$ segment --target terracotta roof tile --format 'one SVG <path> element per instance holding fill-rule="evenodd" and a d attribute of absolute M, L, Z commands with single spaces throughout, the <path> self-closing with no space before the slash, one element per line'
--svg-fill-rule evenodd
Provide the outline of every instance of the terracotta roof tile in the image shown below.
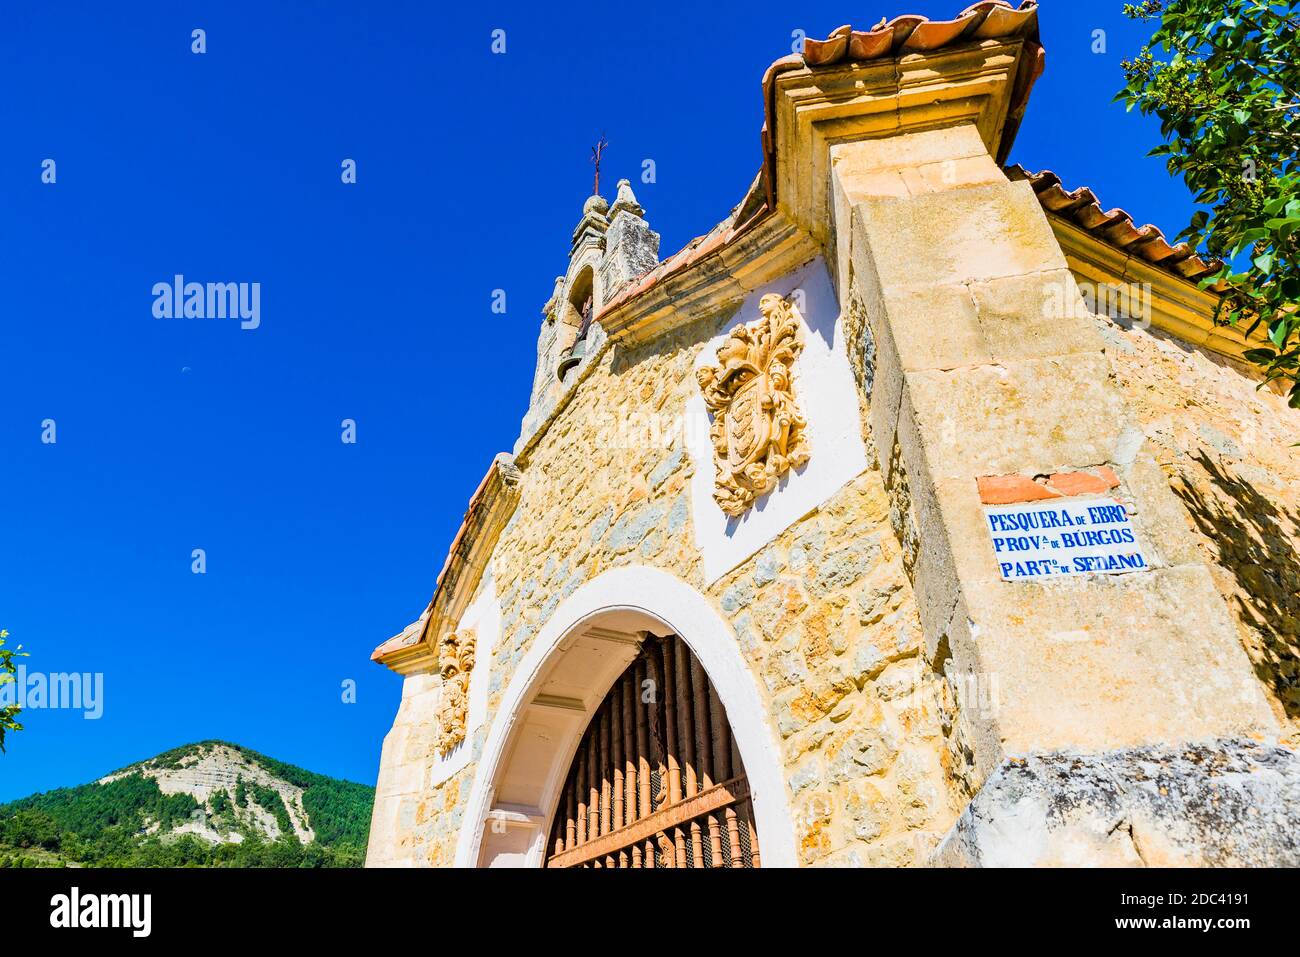
<path fill-rule="evenodd" d="M 854 30 L 848 25 L 839 27 L 825 40 L 805 39 L 802 58 L 795 56 L 795 62 L 812 67 L 833 65 L 844 60 L 856 61 L 915 52 L 929 52 L 958 42 L 1037 35 L 1037 0 L 1024 0 L 1018 9 L 1005 0 L 983 0 L 970 6 L 950 20 L 931 20 L 921 15 L 902 15 L 890 20 L 885 20 L 865 31 Z"/>
<path fill-rule="evenodd" d="M 771 64 L 763 77 L 767 118 L 763 131 L 764 166 L 751 192 L 759 190 L 757 205 L 748 198 L 726 219 L 623 289 L 600 312 L 607 312 L 645 292 L 663 278 L 686 269 L 735 238 L 774 207 L 774 139 L 771 135 L 773 82 L 778 74 L 803 67 L 818 68 L 938 49 L 951 44 L 1021 36 L 1034 43 L 1037 54 L 1012 107 L 1011 134 L 1024 107 L 1030 87 L 1042 68 L 1041 48 L 1037 46 L 1037 2 L 1025 0 L 1016 8 L 1004 0 L 986 0 L 971 6 L 952 19 L 932 21 L 914 14 L 883 21 L 866 31 L 853 30 L 848 24 L 835 30 L 824 40 L 806 39 L 803 53 L 782 57 Z M 1170 244 L 1160 229 L 1150 224 L 1137 226 L 1129 213 L 1121 208 L 1103 209 L 1094 192 L 1085 186 L 1068 192 L 1050 169 L 1033 174 L 1018 165 L 1007 169 L 1010 179 L 1028 179 L 1045 211 L 1071 221 L 1104 242 L 1189 281 L 1197 281 L 1221 267 L 1219 260 L 1205 260 L 1187 243 Z M 738 222 L 742 209 L 748 214 Z M 1010 138 L 1004 136 L 1004 151 Z"/>
<path fill-rule="evenodd" d="M 984 0 L 969 7 L 951 20 L 930 20 L 920 15 L 905 15 L 881 22 L 867 31 L 856 31 L 847 25 L 840 27 L 825 40 L 806 39 L 802 59 L 810 67 L 830 65 L 843 60 L 868 60 L 893 54 L 932 51 L 963 40 L 981 40 L 1028 34 L 1036 25 L 1037 2 L 1029 0 L 1015 10 L 1005 0 Z"/>
<path fill-rule="evenodd" d="M 393 652 L 416 644 L 422 639 L 430 608 L 426 607 L 420 618 L 405 627 L 401 632 L 385 641 L 374 650 L 371 655 L 371 661 L 380 661 Z"/>
<path fill-rule="evenodd" d="M 1013 95 L 1002 152 L 1009 148 L 1033 82 L 1042 71 L 1043 53 L 1037 42 L 1037 0 L 1023 0 L 1018 8 L 1003 0 L 983 0 L 972 5 L 950 20 L 933 21 L 918 15 L 903 15 L 860 32 L 845 24 L 824 40 L 806 39 L 802 54 L 791 54 L 774 61 L 763 74 L 765 121 L 762 131 L 763 165 L 758 181 L 747 196 L 731 215 L 708 233 L 691 241 L 686 247 L 628 285 L 600 309 L 602 315 L 639 295 L 667 276 L 686 269 L 720 247 L 727 245 L 775 207 L 775 178 L 773 84 L 778 74 L 806 67 L 813 69 L 912 53 L 927 52 L 957 43 L 999 39 L 1024 38 L 1034 45 Z M 756 187 L 763 203 L 750 202 Z"/>
<path fill-rule="evenodd" d="M 1023 0 L 1017 8 L 1006 0 L 983 0 L 970 6 L 951 20 L 932 20 L 920 15 L 902 15 L 880 23 L 865 31 L 854 31 L 850 25 L 839 26 L 826 40 L 805 39 L 802 53 L 785 56 L 770 65 L 763 78 L 766 117 L 762 135 L 764 158 L 764 180 L 769 208 L 775 208 L 773 83 L 780 73 L 805 67 L 816 69 L 850 63 L 933 51 L 951 45 L 997 39 L 1026 39 L 1030 55 L 1026 57 L 1012 97 L 999 162 L 1009 149 L 1025 107 L 1031 87 L 1043 70 L 1044 54 L 1038 41 L 1037 0 Z"/>
<path fill-rule="evenodd" d="M 1198 281 L 1219 269 L 1222 264 L 1218 259 L 1204 259 L 1186 242 L 1171 245 L 1160 229 L 1151 224 L 1136 226 L 1130 214 L 1121 208 L 1104 210 L 1092 190 L 1084 186 L 1068 192 L 1062 185 L 1060 178 L 1050 170 L 1032 173 L 1017 165 L 1008 168 L 1007 173 L 1012 180 L 1025 180 L 1029 182 L 1045 211 L 1072 222 L 1109 245 L 1190 281 Z M 1222 291 L 1222 286 L 1215 286 L 1213 291 Z"/>
<path fill-rule="evenodd" d="M 668 275 L 684 270 L 717 249 L 723 247 L 766 211 L 765 206 L 759 213 L 738 227 L 734 225 L 735 218 L 741 207 L 737 207 L 730 216 L 708 233 L 694 238 L 680 250 L 628 284 L 600 308 L 600 314 L 607 313 L 627 301 L 633 299 Z"/>

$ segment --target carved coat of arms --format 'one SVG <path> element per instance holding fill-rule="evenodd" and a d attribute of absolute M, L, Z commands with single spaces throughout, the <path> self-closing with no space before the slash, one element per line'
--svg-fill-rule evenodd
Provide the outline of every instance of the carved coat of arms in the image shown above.
<path fill-rule="evenodd" d="M 459 634 L 452 633 L 443 638 L 439 650 L 439 670 L 443 683 L 436 712 L 437 726 L 436 749 L 444 759 L 466 737 L 469 702 L 468 697 L 470 674 L 474 666 L 476 641 L 472 632 Z"/>
<path fill-rule="evenodd" d="M 735 325 L 717 354 L 720 365 L 701 368 L 696 374 L 707 407 L 714 417 L 709 433 L 714 448 L 717 473 L 714 497 L 726 515 L 742 515 L 758 497 L 772 490 L 789 469 L 802 467 L 809 458 L 804 418 L 798 409 L 792 383 L 792 367 L 803 347 L 800 318 L 792 302 L 771 293 L 760 300 L 760 319 L 752 325 Z"/>

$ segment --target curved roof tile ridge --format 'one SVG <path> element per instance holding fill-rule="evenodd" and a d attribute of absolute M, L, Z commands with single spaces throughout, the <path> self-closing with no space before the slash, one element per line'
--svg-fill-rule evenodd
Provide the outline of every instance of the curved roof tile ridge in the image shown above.
<path fill-rule="evenodd" d="M 1006 169 L 1010 179 L 1028 181 L 1045 211 L 1072 222 L 1108 244 L 1182 278 L 1197 282 L 1220 269 L 1223 262 L 1214 258 L 1204 258 L 1186 241 L 1173 246 L 1158 227 L 1150 224 L 1135 226 L 1132 216 L 1120 207 L 1104 210 L 1092 190 L 1088 186 L 1066 191 L 1059 176 L 1050 170 L 1031 172 L 1018 164 Z M 1217 283 L 1210 291 L 1221 292 L 1227 287 Z"/>
<path fill-rule="evenodd" d="M 992 40 L 1024 39 L 1030 52 L 1022 66 L 1010 104 L 999 160 L 1003 161 L 1016 132 L 1032 86 L 1044 68 L 1044 52 L 1039 40 L 1036 0 L 1023 0 L 1017 8 L 1007 0 L 982 0 L 971 5 L 951 20 L 931 20 L 923 16 L 910 14 L 882 20 L 868 30 L 859 31 L 846 24 L 836 29 L 824 40 L 805 38 L 802 54 L 790 54 L 773 62 L 764 73 L 765 121 L 762 133 L 765 183 L 769 208 L 775 206 L 773 114 L 772 92 L 774 79 L 781 73 L 805 67 L 812 69 L 934 51 L 951 45 Z"/>
<path fill-rule="evenodd" d="M 857 31 L 846 25 L 839 27 L 825 40 L 806 39 L 801 60 L 812 68 L 846 61 L 868 60 L 902 53 L 931 51 L 964 40 L 980 40 L 1030 34 L 1036 30 L 1037 0 L 1024 0 L 1017 9 L 1005 0 L 983 0 L 970 6 L 950 20 L 931 20 L 924 16 L 908 14 L 885 20 L 866 31 Z"/>

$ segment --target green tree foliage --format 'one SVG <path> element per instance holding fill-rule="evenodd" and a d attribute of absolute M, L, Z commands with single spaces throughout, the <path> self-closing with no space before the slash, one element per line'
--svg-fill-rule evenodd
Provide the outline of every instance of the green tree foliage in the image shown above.
<path fill-rule="evenodd" d="M 48 817 L 60 830 L 85 834 L 116 826 L 131 830 L 143 829 L 147 820 L 158 822 L 164 830 L 184 822 L 199 806 L 189 794 L 163 795 L 155 781 L 140 774 L 132 774 L 106 783 L 59 789 L 25 798 L 7 805 L 6 809 L 39 811 Z M 0 834 L 4 834 L 5 821 L 0 817 Z"/>
<path fill-rule="evenodd" d="M 303 793 L 303 805 L 317 839 L 329 845 L 354 847 L 363 853 L 368 841 L 371 813 L 373 805 L 373 790 L 369 787 L 348 781 L 329 779 L 329 785 L 308 786 Z"/>
<path fill-rule="evenodd" d="M 1164 141 L 1152 154 L 1165 156 L 1169 172 L 1183 177 L 1201 206 L 1179 238 L 1202 243 L 1205 251 L 1226 261 L 1222 269 L 1201 285 L 1226 284 L 1217 320 L 1243 326 L 1248 336 L 1262 327 L 1267 338 L 1245 355 L 1262 368 L 1266 380 L 1289 384 L 1289 405 L 1300 408 L 1300 188 L 1297 153 L 1300 148 L 1300 13 L 1295 4 L 1252 0 L 1147 0 L 1124 6 L 1128 16 L 1157 23 L 1150 43 L 1123 65 L 1128 83 L 1118 96 L 1130 107 L 1159 117 Z"/>
<path fill-rule="evenodd" d="M 0 840 L 11 846 L 24 849 L 37 848 L 52 850 L 59 848 L 61 841 L 60 828 L 51 816 L 38 810 L 29 808 L 20 808 L 10 817 L 0 824 Z"/>
<path fill-rule="evenodd" d="M 364 849 L 367 843 L 373 799 L 373 788 L 358 783 L 332 778 L 302 769 L 236 746 L 245 756 L 259 764 L 271 774 L 303 789 L 303 803 L 312 828 L 318 839 L 327 844 L 346 843 Z"/>
<path fill-rule="evenodd" d="M 16 669 L 13 658 L 26 656 L 19 646 L 13 650 L 4 647 L 9 634 L 7 630 L 0 629 L 0 686 L 13 682 Z M 22 730 L 22 726 L 16 719 L 21 710 L 17 704 L 0 706 L 0 752 L 5 751 L 5 732 Z"/>
<path fill-rule="evenodd" d="M 214 744 L 232 748 L 272 775 L 303 788 L 303 804 L 316 840 L 302 845 L 294 835 L 286 804 L 274 788 L 237 777 L 233 802 L 227 791 L 215 791 L 204 809 L 189 794 L 163 795 L 154 779 L 140 773 L 141 764 L 123 769 L 114 780 L 39 794 L 0 806 L 0 867 L 58 867 L 66 863 L 110 867 L 362 867 L 374 794 L 370 787 L 309 772 L 232 744 L 210 741 L 169 751 L 144 765 L 178 768 L 186 757 Z M 245 822 L 242 843 L 212 844 L 191 834 L 170 834 L 174 827 L 210 808 L 214 825 L 219 817 L 234 823 L 238 805 L 246 808 L 255 802 L 275 816 L 283 836 L 269 842 Z"/>
<path fill-rule="evenodd" d="M 280 793 L 273 788 L 262 784 L 254 783 L 251 789 L 253 797 L 257 804 L 272 814 L 282 835 L 293 835 L 293 829 L 290 815 Z"/>
<path fill-rule="evenodd" d="M 223 815 L 230 807 L 230 800 L 228 794 L 225 790 L 220 790 L 213 793 L 209 801 L 210 808 L 214 816 Z"/>

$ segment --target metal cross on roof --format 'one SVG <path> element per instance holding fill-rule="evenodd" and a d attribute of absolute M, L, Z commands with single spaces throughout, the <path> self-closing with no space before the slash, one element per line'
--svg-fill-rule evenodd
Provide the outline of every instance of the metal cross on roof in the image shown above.
<path fill-rule="evenodd" d="M 599 178 L 601 158 L 605 150 L 609 145 L 603 133 L 602 133 L 596 145 L 592 147 L 592 161 L 595 168 L 593 186 L 593 195 L 599 195 Z"/>

